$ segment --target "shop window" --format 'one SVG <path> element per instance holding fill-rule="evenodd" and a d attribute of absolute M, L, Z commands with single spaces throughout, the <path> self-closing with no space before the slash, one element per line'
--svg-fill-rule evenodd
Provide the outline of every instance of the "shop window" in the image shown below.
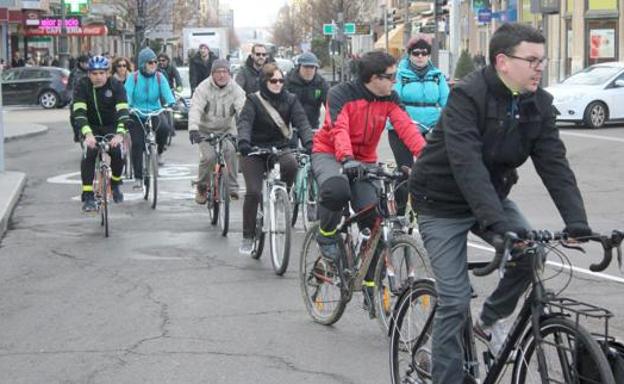
<path fill-rule="evenodd" d="M 586 29 L 587 42 L 586 51 L 586 63 L 590 65 L 603 62 L 614 61 L 618 56 L 618 40 L 617 19 L 612 20 L 604 20 L 588 21 Z"/>

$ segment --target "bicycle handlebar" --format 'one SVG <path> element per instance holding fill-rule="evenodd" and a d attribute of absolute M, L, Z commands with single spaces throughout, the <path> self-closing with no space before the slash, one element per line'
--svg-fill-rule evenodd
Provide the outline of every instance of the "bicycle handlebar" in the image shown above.
<path fill-rule="evenodd" d="M 249 156 L 254 155 L 274 155 L 278 156 L 293 153 L 298 151 L 298 149 L 291 148 L 279 149 L 275 147 L 268 148 L 258 147 L 253 147 L 251 152 L 248 154 Z"/>
<path fill-rule="evenodd" d="M 504 267 L 505 263 L 509 258 L 511 251 L 516 244 L 521 242 L 538 243 L 544 244 L 554 242 L 559 242 L 565 247 L 578 249 L 584 251 L 579 247 L 566 242 L 569 240 L 584 241 L 592 241 L 600 243 L 602 245 L 604 253 L 601 261 L 590 265 L 589 269 L 593 272 L 599 272 L 605 270 L 611 263 L 613 256 L 613 249 L 617 249 L 618 261 L 621 267 L 622 259 L 621 243 L 624 239 L 624 232 L 617 230 L 613 230 L 610 236 L 605 235 L 595 234 L 588 236 L 572 239 L 566 233 L 560 232 L 554 233 L 550 231 L 544 230 L 542 231 L 530 231 L 525 238 L 521 238 L 513 232 L 507 232 L 503 239 L 495 239 L 494 244 L 496 251 L 495 256 L 489 264 L 482 268 L 477 268 L 472 271 L 475 276 L 484 276 L 489 274 L 500 267 Z"/>
<path fill-rule="evenodd" d="M 129 113 L 136 115 L 138 117 L 149 118 L 157 116 L 164 112 L 173 112 L 172 108 L 165 107 L 157 110 L 156 111 L 146 112 L 141 111 L 140 109 L 132 108 L 129 109 Z"/>
<path fill-rule="evenodd" d="M 207 136 L 202 136 L 202 141 L 206 141 L 212 143 L 220 142 L 227 139 L 232 140 L 235 144 L 237 139 L 238 138 L 230 133 L 223 133 L 219 134 L 211 133 Z"/>

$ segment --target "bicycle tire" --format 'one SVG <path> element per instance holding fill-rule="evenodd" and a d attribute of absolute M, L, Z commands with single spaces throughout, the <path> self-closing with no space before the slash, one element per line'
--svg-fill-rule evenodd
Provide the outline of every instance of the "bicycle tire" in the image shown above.
<path fill-rule="evenodd" d="M 300 256 L 299 275 L 301 294 L 308 313 L 315 322 L 325 325 L 331 325 L 338 321 L 342 316 L 346 307 L 347 302 L 343 296 L 340 282 L 334 278 L 327 276 L 320 276 L 318 270 L 315 270 L 321 257 L 320 251 L 316 242 L 316 236 L 319 230 L 319 224 L 315 224 L 307 231 L 304 239 Z M 319 299 L 319 293 L 325 292 L 326 293 L 333 289 L 334 296 L 338 298 L 326 300 Z M 329 311 L 324 311 L 325 307 L 329 307 Z"/>
<path fill-rule="evenodd" d="M 311 171 L 310 171 L 304 192 L 304 195 L 302 199 L 303 202 L 302 215 L 303 226 L 305 231 L 318 220 L 318 202 L 316 197 L 317 191 L 315 181 Z"/>
<path fill-rule="evenodd" d="M 375 286 L 373 290 L 373 294 L 375 305 L 376 316 L 381 329 L 387 334 L 392 309 L 401 291 L 409 286 L 413 281 L 428 278 L 434 278 L 430 262 L 425 249 L 422 243 L 416 239 L 406 234 L 395 235 L 391 242 L 391 260 L 396 270 L 395 272 L 394 293 L 390 286 L 390 279 L 387 273 L 386 267 L 387 263 L 386 257 L 380 257 L 375 268 L 374 278 Z M 408 256 L 404 253 L 409 249 L 413 250 Z M 399 250 L 403 249 L 402 254 L 396 255 Z M 412 274 L 410 277 L 410 264 L 407 262 L 411 263 Z M 383 256 L 388 255 L 385 252 Z"/>
<path fill-rule="evenodd" d="M 219 181 L 215 182 L 216 175 L 215 177 L 214 171 L 210 178 L 210 189 L 209 187 L 207 206 L 209 212 L 210 222 L 213 226 L 217 225 L 218 221 L 219 212 L 218 195 L 218 182 Z"/>
<path fill-rule="evenodd" d="M 616 383 L 607 359 L 601 347 L 587 330 L 573 321 L 562 317 L 553 317 L 540 323 L 540 334 L 542 339 L 546 341 L 542 346 L 542 350 L 555 345 L 556 353 L 553 357 L 544 356 L 549 363 L 548 374 L 556 374 L 550 366 L 558 360 L 561 365 L 562 377 L 554 382 L 593 383 L 612 384 Z M 536 382 L 526 380 L 534 377 L 541 382 L 537 368 L 533 369 L 529 368 L 532 362 L 537 363 L 537 356 L 533 356 L 536 349 L 535 336 L 531 330 L 528 331 L 518 351 L 514 364 L 512 383 L 516 384 Z M 566 369 L 568 374 L 563 372 L 563 364 L 566 357 L 575 358 L 577 347 L 566 348 L 565 342 L 579 342 L 585 348 L 587 353 L 582 360 L 585 364 L 590 357 L 596 367 L 595 373 L 600 377 L 596 380 L 592 377 L 580 376 L 574 360 Z M 555 335 L 555 342 L 547 341 L 549 335 Z M 569 339 L 563 340 L 566 334 Z M 532 357 L 536 358 L 532 361 Z"/>
<path fill-rule="evenodd" d="M 279 277 L 286 272 L 289 262 L 290 250 L 291 230 L 290 201 L 287 193 L 281 189 L 275 189 L 275 200 L 273 204 L 275 222 L 273 224 L 274 230 L 270 230 L 269 233 L 271 259 L 274 271 Z M 283 232 L 283 238 L 277 236 Z M 283 217 L 283 223 L 279 222 Z M 278 209 L 281 205 L 282 209 Z"/>
<path fill-rule="evenodd" d="M 151 201 L 151 208 L 155 209 L 157 205 L 158 191 L 158 156 L 155 145 L 150 145 L 149 149 L 150 153 L 150 162 L 149 167 L 150 167 Z"/>
<path fill-rule="evenodd" d="M 143 153 L 143 198 L 147 201 L 149 197 L 150 193 L 151 177 L 150 172 L 150 168 L 149 164 L 151 163 L 151 158 L 149 149 Z"/>
<path fill-rule="evenodd" d="M 389 359 L 391 378 L 391 384 L 416 383 L 431 383 L 431 321 L 437 302 L 437 293 L 432 280 L 424 279 L 413 282 L 411 286 L 405 290 L 393 307 L 393 317 L 390 330 Z M 412 321 L 417 314 L 420 322 Z M 416 346 L 416 342 L 421 338 L 421 345 Z"/>
<path fill-rule="evenodd" d="M 101 212 L 102 218 L 102 222 L 104 227 L 105 237 L 109 237 L 109 226 L 108 203 L 108 187 L 109 189 L 107 174 L 106 176 L 106 171 L 100 171 L 102 193 L 101 199 L 102 203 L 102 208 Z"/>
<path fill-rule="evenodd" d="M 134 176 L 134 172 L 133 168 L 131 150 L 132 147 L 130 135 L 131 134 L 127 133 L 124 136 L 124 175 L 127 180 L 132 180 Z"/>
<path fill-rule="evenodd" d="M 251 256 L 254 259 L 259 259 L 261 256 L 263 251 L 265 239 L 266 234 L 263 229 L 263 204 L 260 200 L 258 207 L 256 218 L 256 229 L 254 239 L 254 247 Z"/>
<path fill-rule="evenodd" d="M 228 231 L 229 227 L 229 216 L 230 194 L 228 173 L 228 169 L 221 166 L 218 178 L 218 185 L 219 189 L 218 204 L 214 204 L 219 207 L 218 209 L 219 227 L 220 227 L 222 236 L 227 236 Z"/>
<path fill-rule="evenodd" d="M 293 228 L 296 224 L 298 217 L 300 203 L 297 200 L 296 194 L 293 193 L 293 199 L 292 197 L 293 204 L 292 208 L 291 221 L 291 225 Z"/>

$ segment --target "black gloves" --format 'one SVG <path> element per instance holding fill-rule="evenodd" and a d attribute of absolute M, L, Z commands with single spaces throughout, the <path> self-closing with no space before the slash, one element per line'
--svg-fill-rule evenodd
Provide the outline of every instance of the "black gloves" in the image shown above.
<path fill-rule="evenodd" d="M 343 163 L 342 171 L 349 179 L 353 179 L 360 178 L 364 174 L 365 170 L 364 165 L 360 162 L 351 158 L 347 158 Z"/>
<path fill-rule="evenodd" d="M 571 238 L 580 238 L 584 237 L 591 236 L 593 233 L 591 229 L 587 223 L 572 223 L 565 226 L 564 232 Z"/>
<path fill-rule="evenodd" d="M 488 227 L 489 230 L 503 237 L 504 237 L 505 233 L 509 232 L 513 232 L 521 239 L 526 239 L 528 232 L 527 228 L 513 226 L 506 222 L 498 222 Z"/>
<path fill-rule="evenodd" d="M 313 144 L 312 140 L 304 145 L 304 152 L 309 155 L 312 153 Z"/>
<path fill-rule="evenodd" d="M 189 130 L 189 137 L 191 144 L 197 144 L 201 142 L 202 141 L 202 137 L 199 131 L 195 130 L 191 130 L 190 132 Z"/>
<path fill-rule="evenodd" d="M 251 151 L 252 153 L 252 149 L 251 144 L 245 141 L 242 141 L 238 143 L 238 149 L 240 153 L 243 156 L 247 156 Z"/>

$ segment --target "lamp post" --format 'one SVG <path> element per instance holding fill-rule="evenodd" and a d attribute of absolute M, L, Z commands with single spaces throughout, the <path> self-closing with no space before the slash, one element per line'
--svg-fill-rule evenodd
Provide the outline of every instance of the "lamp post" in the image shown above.
<path fill-rule="evenodd" d="M 69 68 L 69 58 L 67 37 L 66 20 L 66 9 L 65 0 L 61 0 L 61 33 L 59 37 L 59 55 L 60 63 L 61 67 L 65 68 Z"/>

